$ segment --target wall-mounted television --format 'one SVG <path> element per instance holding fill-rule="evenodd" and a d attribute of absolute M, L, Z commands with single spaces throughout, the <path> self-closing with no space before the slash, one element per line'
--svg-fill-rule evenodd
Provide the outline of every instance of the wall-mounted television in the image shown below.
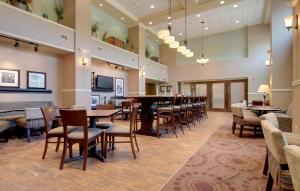
<path fill-rule="evenodd" d="M 106 91 L 113 91 L 113 81 L 114 83 L 113 77 L 105 76 L 97 75 L 96 80 L 96 88 L 97 90 Z"/>

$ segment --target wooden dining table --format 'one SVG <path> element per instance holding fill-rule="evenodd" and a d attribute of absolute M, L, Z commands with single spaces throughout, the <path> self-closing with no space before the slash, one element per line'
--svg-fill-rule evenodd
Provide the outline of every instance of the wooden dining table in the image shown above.
<path fill-rule="evenodd" d="M 165 101 L 172 101 L 173 97 L 173 96 L 129 96 L 128 99 L 132 99 L 136 102 L 142 103 L 141 104 L 141 111 L 140 115 L 141 123 L 141 127 L 136 133 L 138 134 L 150 136 L 157 136 L 156 132 L 153 128 L 154 115 L 153 114 L 152 106 L 154 102 Z"/>
<path fill-rule="evenodd" d="M 259 116 L 260 116 L 269 112 L 279 112 L 283 110 L 281 109 L 276 107 L 270 106 L 251 106 L 249 107 L 248 108 L 248 109 L 254 111 L 258 112 Z"/>
<path fill-rule="evenodd" d="M 111 110 L 87 110 L 87 116 L 89 119 L 89 128 L 96 128 L 96 120 L 100 118 L 111 118 L 112 123 L 113 121 L 113 116 L 119 112 L 121 110 L 117 109 L 113 109 Z M 102 154 L 102 151 L 100 150 L 97 151 L 96 149 L 96 144 L 95 142 L 91 142 L 92 145 L 95 145 L 89 149 L 89 157 L 91 157 L 99 160 L 103 162 L 105 162 L 105 160 Z M 68 160 L 65 161 L 68 162 L 69 162 L 83 158 L 80 156 L 77 157 L 74 157 Z M 59 118 L 62 116 L 58 115 L 57 117 Z"/>

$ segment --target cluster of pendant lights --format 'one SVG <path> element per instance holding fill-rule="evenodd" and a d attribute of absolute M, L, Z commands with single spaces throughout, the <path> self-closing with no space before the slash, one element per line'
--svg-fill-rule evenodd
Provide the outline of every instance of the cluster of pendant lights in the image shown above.
<path fill-rule="evenodd" d="M 184 45 L 180 46 L 179 42 L 175 40 L 175 38 L 171 33 L 171 18 L 172 20 L 171 13 L 171 0 L 169 0 L 169 7 L 168 26 L 168 30 L 165 29 L 158 32 L 158 38 L 164 40 L 164 43 L 169 45 L 170 49 L 171 48 L 177 49 L 177 52 L 179 52 L 185 56 L 188 57 L 193 57 L 194 55 L 194 54 L 187 46 L 187 29 L 186 25 L 187 21 L 187 0 L 185 0 L 185 38 Z"/>
<path fill-rule="evenodd" d="M 204 44 L 203 46 L 204 40 L 204 34 L 203 30 L 204 26 L 202 25 L 204 25 L 204 21 L 201 22 L 202 27 L 201 25 L 202 29 L 201 44 L 201 55 L 200 59 L 197 59 L 196 62 L 201 64 L 202 65 L 203 65 L 209 62 L 209 59 L 207 58 L 205 58 L 204 53 Z"/>

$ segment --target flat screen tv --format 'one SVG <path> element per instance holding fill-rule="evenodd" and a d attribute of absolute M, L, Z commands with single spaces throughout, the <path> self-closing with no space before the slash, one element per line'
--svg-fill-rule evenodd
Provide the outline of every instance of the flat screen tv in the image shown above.
<path fill-rule="evenodd" d="M 98 90 L 105 91 L 113 91 L 113 77 L 103 76 L 98 75 L 96 78 L 96 87 Z"/>

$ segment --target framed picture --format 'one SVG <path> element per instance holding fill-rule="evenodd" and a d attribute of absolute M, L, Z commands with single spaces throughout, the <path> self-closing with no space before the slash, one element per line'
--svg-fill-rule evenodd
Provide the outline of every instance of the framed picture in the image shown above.
<path fill-rule="evenodd" d="M 170 93 L 172 89 L 172 86 L 166 86 L 166 92 Z"/>
<path fill-rule="evenodd" d="M 165 86 L 160 86 L 160 92 L 165 92 Z"/>
<path fill-rule="evenodd" d="M 27 71 L 27 88 L 30 89 L 46 89 L 46 73 L 30 71 Z"/>
<path fill-rule="evenodd" d="M 100 95 L 92 95 L 91 97 L 92 99 L 91 106 L 94 107 L 99 104 L 100 104 Z"/>
<path fill-rule="evenodd" d="M 115 87 L 116 97 L 123 97 L 124 95 L 124 79 L 122 78 L 116 78 L 115 81 Z"/>
<path fill-rule="evenodd" d="M 1 69 L 0 69 L 0 87 L 5 88 L 19 88 L 20 86 L 20 70 Z"/>

